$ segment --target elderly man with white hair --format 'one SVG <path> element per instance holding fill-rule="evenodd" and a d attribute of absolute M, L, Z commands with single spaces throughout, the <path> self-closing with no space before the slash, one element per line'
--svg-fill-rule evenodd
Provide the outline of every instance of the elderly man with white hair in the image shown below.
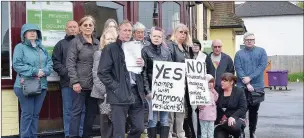
<path fill-rule="evenodd" d="M 150 42 L 146 40 L 145 39 L 145 32 L 146 28 L 142 23 L 138 22 L 136 22 L 133 26 L 133 40 L 140 41 L 142 42 L 143 47 L 145 46 L 149 46 L 150 44 Z"/>
<path fill-rule="evenodd" d="M 253 33 L 247 33 L 245 34 L 244 35 L 244 39 L 245 48 L 244 48 L 236 53 L 234 61 L 235 61 L 235 67 L 238 79 L 237 82 L 238 87 L 245 87 L 245 93 L 247 97 L 249 100 L 248 104 L 249 116 L 249 124 L 250 138 L 255 138 L 256 136 L 255 135 L 256 127 L 258 119 L 258 112 L 260 105 L 261 102 L 264 101 L 264 71 L 267 65 L 267 54 L 264 48 L 259 47 L 255 45 L 255 37 Z M 255 96 L 251 95 L 255 94 Z"/>

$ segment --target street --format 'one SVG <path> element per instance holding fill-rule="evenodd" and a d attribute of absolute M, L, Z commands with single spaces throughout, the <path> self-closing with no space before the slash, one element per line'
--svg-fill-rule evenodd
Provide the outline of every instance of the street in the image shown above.
<path fill-rule="evenodd" d="M 289 83 L 287 92 L 284 87 L 283 90 L 273 90 L 265 89 L 266 93 L 265 101 L 261 104 L 259 112 L 259 119 L 256 134 L 258 138 L 303 138 L 303 83 Z M 246 133 L 246 138 L 249 138 L 249 131 L 247 126 L 245 131 Z M 145 138 L 145 135 L 143 133 L 142 138 Z M 100 136 L 97 136 L 93 138 L 100 138 Z"/>
<path fill-rule="evenodd" d="M 266 94 L 265 101 L 261 104 L 259 112 L 259 119 L 256 134 L 258 138 L 303 138 L 303 83 L 289 83 L 287 92 L 284 87 L 282 91 L 278 90 L 272 90 L 266 89 Z M 248 134 L 249 131 L 247 126 L 246 131 L 246 136 L 250 136 Z"/>

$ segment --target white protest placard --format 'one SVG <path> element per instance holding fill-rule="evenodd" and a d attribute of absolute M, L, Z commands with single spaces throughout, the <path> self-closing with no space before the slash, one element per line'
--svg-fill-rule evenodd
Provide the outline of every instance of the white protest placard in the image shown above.
<path fill-rule="evenodd" d="M 125 59 L 127 70 L 138 74 L 142 72 L 142 67 L 137 65 L 136 62 L 137 59 L 142 57 L 141 56 L 142 45 L 140 41 L 131 41 L 123 43 L 123 49 L 125 57 Z"/>
<path fill-rule="evenodd" d="M 181 112 L 185 111 L 184 110 L 184 105 L 185 83 L 185 63 L 172 62 L 158 61 L 154 61 L 153 66 L 152 88 L 152 110 L 155 111 Z"/>
<path fill-rule="evenodd" d="M 205 62 L 200 61 L 200 60 L 187 59 L 185 60 L 186 66 L 186 74 L 188 90 L 190 102 L 191 105 L 210 105 L 211 103 L 210 99 L 211 101 L 210 93 L 208 87 L 208 82 L 206 81 L 204 76 L 206 75 L 206 67 Z"/>

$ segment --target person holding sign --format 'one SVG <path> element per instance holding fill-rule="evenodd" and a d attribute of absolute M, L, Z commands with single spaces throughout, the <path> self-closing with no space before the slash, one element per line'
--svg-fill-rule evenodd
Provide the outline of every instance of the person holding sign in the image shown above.
<path fill-rule="evenodd" d="M 168 47 L 170 51 L 173 63 L 174 62 L 178 62 L 185 63 L 185 59 L 190 59 L 190 53 L 193 51 L 189 47 L 193 45 L 191 36 L 190 36 L 188 27 L 186 25 L 182 24 L 178 24 L 174 29 L 171 38 L 171 42 L 168 43 Z M 169 121 L 170 129 L 169 138 L 172 138 L 173 126 L 174 121 L 176 124 L 176 131 L 178 138 L 185 138 L 185 132 L 183 128 L 185 116 L 188 110 L 186 102 L 190 102 L 186 100 L 184 103 L 185 111 L 183 112 L 170 113 L 169 116 Z M 180 91 L 185 91 L 185 100 L 187 96 L 188 98 L 188 93 L 186 92 L 186 88 Z M 175 118 L 173 117 L 176 116 Z"/>
<path fill-rule="evenodd" d="M 216 102 L 218 98 L 218 94 L 214 88 L 215 85 L 213 76 L 209 74 L 206 74 L 206 80 L 208 81 L 208 85 L 211 96 L 211 105 L 200 105 L 198 106 L 199 110 L 199 116 L 201 133 L 201 137 L 198 138 L 214 138 L 214 122 L 216 119 Z"/>
<path fill-rule="evenodd" d="M 100 61 L 97 74 L 102 83 L 105 85 L 107 95 L 106 99 L 111 108 L 111 117 L 113 125 L 113 138 L 125 138 L 125 128 L 127 115 L 131 117 L 132 126 L 131 130 L 128 135 L 128 138 L 139 138 L 144 130 L 144 103 L 145 97 L 144 90 L 143 77 L 141 73 L 137 74 L 127 70 L 127 64 L 126 64 L 124 47 L 131 46 L 126 44 L 128 44 L 132 36 L 132 25 L 130 21 L 126 20 L 119 24 L 118 34 L 118 38 L 115 42 L 108 45 L 104 48 L 101 54 Z M 138 58 L 135 62 L 136 67 L 140 67 L 144 66 L 144 62 L 142 58 Z"/>
<path fill-rule="evenodd" d="M 217 125 L 215 129 L 215 133 L 214 134 L 215 138 L 226 138 L 230 135 L 234 136 L 234 138 L 239 138 L 243 133 L 244 135 L 243 130 L 245 127 L 245 120 L 247 108 L 247 103 L 246 99 L 245 94 L 242 88 L 239 88 L 235 86 L 237 79 L 232 73 L 224 73 L 221 77 L 221 86 L 222 88 L 218 91 L 219 95 L 219 97 L 217 103 L 217 116 L 215 124 Z"/>
<path fill-rule="evenodd" d="M 147 46 L 142 49 L 142 56 L 145 62 L 144 71 L 144 82 L 145 92 L 147 95 L 146 97 L 148 101 L 148 103 L 151 103 L 152 95 L 151 88 L 152 90 L 152 85 L 153 61 L 172 61 L 170 51 L 162 45 L 163 40 L 164 36 L 164 33 L 162 29 L 158 27 L 153 27 L 151 30 L 150 39 L 151 37 L 151 45 Z M 160 133 L 160 138 L 168 138 L 169 130 L 170 128 L 168 122 L 168 112 L 163 111 L 157 112 L 159 111 L 154 111 L 149 113 L 151 117 L 149 117 L 148 128 L 148 137 L 151 138 L 156 138 L 157 131 L 156 127 L 158 119 L 158 112 L 160 115 L 160 122 L 161 126 Z M 152 106 L 152 104 L 149 104 L 149 106 Z M 148 108 L 152 109 L 152 107 Z"/>

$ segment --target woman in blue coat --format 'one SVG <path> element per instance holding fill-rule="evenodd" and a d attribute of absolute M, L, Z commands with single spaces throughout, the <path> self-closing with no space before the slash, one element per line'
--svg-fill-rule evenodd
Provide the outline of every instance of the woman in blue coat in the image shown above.
<path fill-rule="evenodd" d="M 37 138 L 38 125 L 39 115 L 44 99 L 46 95 L 47 85 L 48 85 L 47 78 L 52 72 L 52 66 L 53 64 L 51 58 L 48 54 L 47 50 L 43 47 L 41 43 L 42 41 L 42 37 L 41 32 L 38 26 L 33 24 L 23 24 L 21 31 L 21 40 L 22 42 L 16 45 L 14 50 L 13 59 L 13 69 L 17 72 L 17 76 L 14 85 L 14 91 L 20 103 L 21 108 L 20 133 L 20 138 Z M 23 93 L 22 87 L 24 83 L 24 79 L 40 79 L 41 89 L 42 89 L 40 94 L 32 96 L 25 96 Z"/>

